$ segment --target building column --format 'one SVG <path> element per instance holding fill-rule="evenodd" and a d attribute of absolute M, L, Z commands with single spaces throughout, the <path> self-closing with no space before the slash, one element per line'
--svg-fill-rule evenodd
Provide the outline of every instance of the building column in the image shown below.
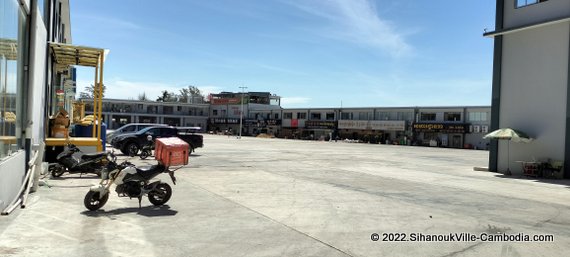
<path fill-rule="evenodd" d="M 502 56 L 503 36 L 499 35 L 494 38 L 493 76 L 492 87 L 492 96 L 491 117 L 490 132 L 500 128 L 500 109 L 502 66 Z M 490 140 L 489 147 L 489 171 L 498 172 L 498 152 L 499 148 L 497 140 Z M 496 7 L 496 24 L 495 28 L 498 32 L 503 29 L 504 0 L 497 0 Z"/>
<path fill-rule="evenodd" d="M 107 129 L 111 129 L 114 128 L 114 124 L 115 125 L 113 121 L 113 116 L 114 115 L 110 114 L 108 116 Z"/>
<path fill-rule="evenodd" d="M 570 103 L 568 102 L 570 99 L 570 39 L 569 41 L 569 55 L 567 61 L 568 70 L 567 79 L 567 95 L 566 100 L 567 98 L 566 107 L 566 121 L 565 142 L 564 165 L 563 171 L 564 170 L 563 178 L 568 179 L 570 179 L 570 123 Z M 569 34 L 569 40 L 570 38 L 570 32 Z"/>

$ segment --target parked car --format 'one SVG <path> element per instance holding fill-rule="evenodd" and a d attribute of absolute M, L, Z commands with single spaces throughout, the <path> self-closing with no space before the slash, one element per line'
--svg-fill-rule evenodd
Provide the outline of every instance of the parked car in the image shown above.
<path fill-rule="evenodd" d="M 111 140 L 111 144 L 115 149 L 119 149 L 123 153 L 130 156 L 135 156 L 143 146 L 148 144 L 147 136 L 151 134 L 153 142 L 156 138 L 167 137 L 178 137 L 188 143 L 190 147 L 189 153 L 192 153 L 196 148 L 203 147 L 203 136 L 195 133 L 196 129 L 192 127 L 180 127 L 178 128 L 170 126 L 162 126 L 158 125 L 145 128 L 135 133 L 128 133 L 116 136 Z"/>
<path fill-rule="evenodd" d="M 127 133 L 134 133 L 139 131 L 145 128 L 153 126 L 167 126 L 166 124 L 146 123 L 129 123 L 113 131 L 107 133 L 106 138 L 106 142 L 111 142 L 113 138 L 119 135 Z"/>

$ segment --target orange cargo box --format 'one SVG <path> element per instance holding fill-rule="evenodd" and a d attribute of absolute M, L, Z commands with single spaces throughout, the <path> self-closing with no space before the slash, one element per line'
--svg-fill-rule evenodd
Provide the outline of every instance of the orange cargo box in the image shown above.
<path fill-rule="evenodd" d="M 157 138 L 155 144 L 155 159 L 166 166 L 171 166 L 188 165 L 189 150 L 189 144 L 177 137 L 171 137 L 167 138 Z"/>

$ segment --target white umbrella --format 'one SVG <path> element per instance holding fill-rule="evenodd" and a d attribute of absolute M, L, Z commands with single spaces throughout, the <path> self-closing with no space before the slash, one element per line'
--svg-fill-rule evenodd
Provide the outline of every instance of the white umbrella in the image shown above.
<path fill-rule="evenodd" d="M 487 134 L 482 138 L 486 139 L 509 140 L 508 145 L 508 161 L 507 166 L 508 166 L 507 170 L 506 175 L 511 175 L 510 168 L 510 141 L 517 142 L 528 143 L 532 141 L 533 139 L 523 132 L 514 129 L 508 128 L 501 128 Z"/>

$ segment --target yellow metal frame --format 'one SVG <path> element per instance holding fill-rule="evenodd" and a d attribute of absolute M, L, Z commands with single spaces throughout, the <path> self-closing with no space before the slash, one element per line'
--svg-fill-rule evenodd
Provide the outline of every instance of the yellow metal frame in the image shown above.
<path fill-rule="evenodd" d="M 47 146 L 62 146 L 68 143 L 72 143 L 78 146 L 96 146 L 97 151 L 102 151 L 101 131 L 102 121 L 102 99 L 103 77 L 103 72 L 105 57 L 105 49 L 57 43 L 49 43 L 52 56 L 54 61 L 58 66 L 66 69 L 73 65 L 86 66 L 95 68 L 93 110 L 95 127 L 91 138 L 46 138 L 45 142 Z"/>

